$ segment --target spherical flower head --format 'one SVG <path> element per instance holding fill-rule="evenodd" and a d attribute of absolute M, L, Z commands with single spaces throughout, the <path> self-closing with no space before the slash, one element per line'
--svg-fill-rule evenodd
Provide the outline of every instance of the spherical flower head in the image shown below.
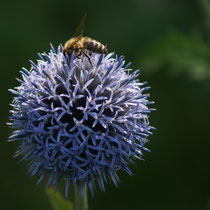
<path fill-rule="evenodd" d="M 28 162 L 28 171 L 32 176 L 37 175 L 38 179 L 38 184 L 46 175 L 48 179 L 47 187 L 50 184 L 57 185 L 59 181 L 63 176 L 66 180 L 66 195 L 67 195 L 70 184 L 79 184 L 83 188 L 86 184 L 92 191 L 97 182 L 102 190 L 104 190 L 104 181 L 111 180 L 117 185 L 119 179 L 116 173 L 120 168 L 131 174 L 127 164 L 137 158 L 142 159 L 142 154 L 143 150 L 149 151 L 144 146 L 153 127 L 149 126 L 148 113 L 153 110 L 147 107 L 151 102 L 147 99 L 149 95 L 143 92 L 148 89 L 142 86 L 146 83 L 140 83 L 137 78 L 139 74 L 138 71 L 130 73 L 129 64 L 124 66 L 125 62 L 123 56 L 116 58 L 113 53 L 108 55 L 86 52 L 90 56 L 89 60 L 83 53 L 80 57 L 75 57 L 74 53 L 70 56 L 62 54 L 62 46 L 59 46 L 57 52 L 52 46 L 49 54 L 39 54 L 39 59 L 35 65 L 31 60 L 31 68 L 29 71 L 24 68 L 21 72 L 22 76 L 22 80 L 17 79 L 21 85 L 10 91 L 15 96 L 12 105 L 11 115 L 9 124 L 13 129 L 13 133 L 10 138 L 10 141 L 18 140 L 19 144 L 16 156 L 21 156 L 22 160 Z"/>

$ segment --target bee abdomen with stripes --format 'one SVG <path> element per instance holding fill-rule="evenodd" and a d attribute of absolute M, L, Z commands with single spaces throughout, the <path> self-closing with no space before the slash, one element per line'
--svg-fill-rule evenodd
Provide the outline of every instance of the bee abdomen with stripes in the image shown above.
<path fill-rule="evenodd" d="M 87 50 L 97 53 L 101 54 L 102 53 L 107 53 L 108 51 L 107 52 L 107 47 L 101 43 L 95 40 L 88 37 L 83 37 L 84 41 L 84 45 Z"/>

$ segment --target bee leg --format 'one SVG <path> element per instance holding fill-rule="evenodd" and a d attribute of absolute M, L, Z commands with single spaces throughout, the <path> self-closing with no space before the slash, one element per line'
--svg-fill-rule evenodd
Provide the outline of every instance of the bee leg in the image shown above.
<path fill-rule="evenodd" d="M 75 57 L 79 58 L 81 55 L 81 51 L 82 50 L 78 49 L 76 50 L 75 51 Z"/>
<path fill-rule="evenodd" d="M 85 52 L 85 50 L 84 52 L 81 48 L 81 51 L 88 59 L 91 65 L 91 67 L 92 65 L 93 67 L 92 62 L 90 58 Z"/>

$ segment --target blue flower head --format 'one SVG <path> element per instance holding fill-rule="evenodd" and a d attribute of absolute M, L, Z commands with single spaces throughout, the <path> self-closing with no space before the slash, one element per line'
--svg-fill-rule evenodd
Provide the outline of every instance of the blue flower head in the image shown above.
<path fill-rule="evenodd" d="M 63 176 L 66 180 L 66 194 L 67 196 L 70 184 L 83 186 L 87 185 L 92 191 L 97 182 L 102 190 L 104 190 L 104 181 L 112 180 L 116 186 L 119 179 L 116 172 L 120 169 L 124 169 L 127 173 L 132 174 L 127 164 L 137 158 L 142 159 L 142 151 L 147 150 L 144 146 L 153 127 L 149 126 L 148 115 L 152 109 L 147 108 L 150 103 L 147 99 L 149 95 L 144 93 L 149 87 L 143 87 L 146 83 L 141 83 L 137 78 L 139 74 L 137 70 L 131 74 L 129 69 L 130 63 L 124 67 L 125 62 L 123 56 L 116 58 L 113 53 L 107 55 L 101 54 L 89 53 L 92 65 L 86 56 L 75 57 L 74 52 L 70 58 L 62 53 L 62 48 L 60 45 L 57 51 L 52 47 L 49 54 L 39 54 L 39 59 L 35 65 L 31 60 L 31 68 L 29 71 L 24 68 L 21 72 L 22 76 L 22 80 L 17 79 L 21 85 L 9 91 L 15 96 L 12 105 L 11 116 L 9 125 L 14 129 L 9 141 L 18 141 L 19 145 L 16 154 L 28 163 L 28 171 L 32 176 L 36 175 L 39 183 L 45 176 L 49 177 L 47 186 L 50 184 L 57 185 L 59 181 Z"/>

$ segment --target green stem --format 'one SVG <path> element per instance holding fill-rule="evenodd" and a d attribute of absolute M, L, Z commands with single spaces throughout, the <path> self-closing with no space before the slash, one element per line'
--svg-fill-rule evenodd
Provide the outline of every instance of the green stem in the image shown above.
<path fill-rule="evenodd" d="M 85 184 L 84 195 L 82 194 L 81 189 L 79 184 L 78 183 L 75 187 L 75 210 L 88 210 L 88 200 L 87 191 L 87 187 Z"/>

